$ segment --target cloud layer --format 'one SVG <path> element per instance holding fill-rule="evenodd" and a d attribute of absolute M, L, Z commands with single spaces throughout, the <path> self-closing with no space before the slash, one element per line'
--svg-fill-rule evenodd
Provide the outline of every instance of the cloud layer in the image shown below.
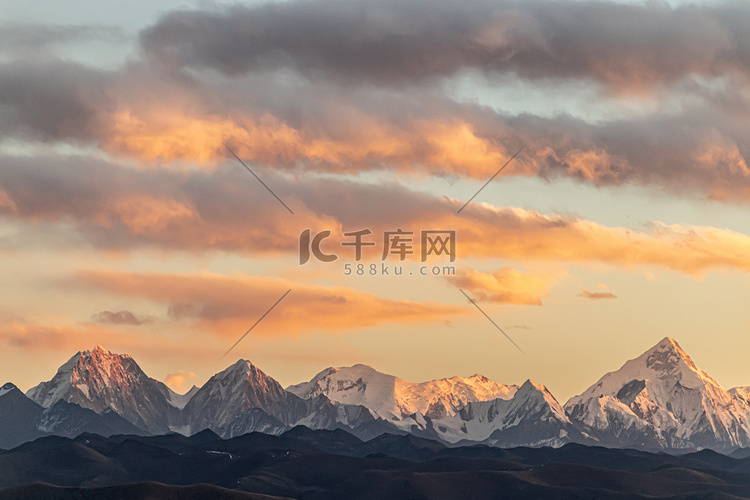
<path fill-rule="evenodd" d="M 281 306 L 267 316 L 254 334 L 283 336 L 296 335 L 313 331 L 333 332 L 396 323 L 412 324 L 447 321 L 455 316 L 467 312 L 465 308 L 450 304 L 388 299 L 347 287 L 329 287 L 301 284 L 277 279 L 246 276 L 203 275 L 148 273 L 125 273 L 105 271 L 90 271 L 79 274 L 72 283 L 97 293 L 106 292 L 120 297 L 143 298 L 165 306 L 169 319 L 196 324 L 200 330 L 213 332 L 228 337 L 238 337 L 258 320 L 288 288 L 292 290 Z"/>
<path fill-rule="evenodd" d="M 750 38 L 739 21 L 750 12 L 744 3 L 674 7 L 663 4 L 629 5 L 601 2 L 511 1 L 419 2 L 317 0 L 170 13 L 140 34 L 141 55 L 116 70 L 106 71 L 49 58 L 0 64 L 0 138 L 75 143 L 138 161 L 143 166 L 184 161 L 213 168 L 228 157 L 224 143 L 252 164 L 295 172 L 302 170 L 354 174 L 374 169 L 486 180 L 520 147 L 525 149 L 504 175 L 538 176 L 549 180 L 563 175 L 596 185 L 641 185 L 744 203 L 750 189 L 750 171 L 747 167 L 750 108 L 745 87 L 750 66 Z M 598 85 L 600 102 L 622 98 L 632 103 L 663 102 L 647 113 L 620 114 L 595 122 L 563 113 L 551 116 L 514 115 L 450 96 L 443 82 L 474 70 L 493 78 L 530 83 L 556 93 L 556 81 Z"/>
<path fill-rule="evenodd" d="M 618 90 L 637 90 L 680 79 L 688 75 L 720 76 L 728 72 L 748 73 L 750 40 L 740 19 L 750 15 L 750 8 L 740 1 L 713 6 L 672 7 L 662 3 L 635 5 L 588 1 L 577 2 L 492 0 L 471 0 L 467 2 L 419 0 L 406 3 L 393 0 L 360 1 L 320 0 L 312 2 L 284 2 L 251 7 L 234 6 L 217 12 L 173 11 L 140 35 L 143 50 L 179 67 L 209 68 L 233 75 L 291 66 L 309 77 L 333 78 L 349 82 L 397 85 L 451 76 L 468 67 L 494 73 L 515 73 L 527 79 L 571 78 L 592 79 Z"/>
<path fill-rule="evenodd" d="M 70 244 L 80 244 L 81 238 L 95 249 L 123 252 L 138 249 L 198 253 L 222 251 L 247 256 L 279 257 L 297 266 L 299 236 L 304 229 L 331 230 L 333 234 L 323 245 L 324 251 L 337 253 L 343 261 L 353 261 L 354 253 L 342 245 L 345 231 L 371 229 L 375 250 L 364 252 L 365 260 L 376 261 L 382 258 L 384 232 L 400 229 L 413 232 L 413 259 L 419 259 L 419 231 L 446 229 L 458 231 L 457 259 L 502 259 L 559 262 L 600 262 L 623 268 L 654 265 L 696 276 L 712 269 L 733 269 L 750 272 L 750 237 L 731 229 L 652 222 L 638 230 L 606 226 L 580 217 L 542 213 L 518 208 L 471 204 L 459 216 L 455 213 L 464 203 L 411 190 L 396 184 L 377 184 L 338 179 L 301 178 L 297 180 L 267 172 L 266 180 L 296 213 L 291 215 L 238 164 L 227 164 L 214 171 L 139 170 L 82 158 L 33 160 L 6 157 L 0 176 L 0 216 L 26 223 L 31 234 L 39 224 L 65 224 Z"/>

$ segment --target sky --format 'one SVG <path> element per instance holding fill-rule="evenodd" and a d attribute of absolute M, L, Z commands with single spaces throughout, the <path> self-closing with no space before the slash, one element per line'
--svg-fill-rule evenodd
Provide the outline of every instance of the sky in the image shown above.
<path fill-rule="evenodd" d="M 413 382 L 481 373 L 502 384 L 521 384 L 527 379 L 546 385 L 561 403 L 668 336 L 675 338 L 699 366 L 726 388 L 750 384 L 750 310 L 744 304 L 750 290 L 750 169 L 750 37 L 743 22 L 750 14 L 748 3 L 468 0 L 321 0 L 237 3 L 167 0 L 152 2 L 20 2 L 4 5 L 0 18 L 0 362 L 3 378 L 25 390 L 47 379 L 74 353 L 99 345 L 134 357 L 147 374 L 183 392 L 243 357 L 285 385 L 306 381 L 327 367 L 363 363 Z M 357 260 L 354 233 L 362 231 L 363 248 Z M 442 240 L 421 240 L 428 231 L 444 231 Z"/>

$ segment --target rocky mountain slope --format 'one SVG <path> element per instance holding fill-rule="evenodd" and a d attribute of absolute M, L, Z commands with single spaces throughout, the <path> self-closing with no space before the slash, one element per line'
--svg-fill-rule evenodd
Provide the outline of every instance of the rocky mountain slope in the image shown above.
<path fill-rule="evenodd" d="M 503 447 L 524 446 L 562 446 L 569 442 L 662 450 L 711 449 L 727 452 L 750 446 L 750 389 L 740 387 L 727 391 L 694 363 L 673 339 L 666 338 L 640 356 L 625 363 L 619 370 L 607 374 L 585 391 L 562 406 L 546 387 L 528 380 L 521 386 L 500 384 L 478 375 L 412 383 L 364 365 L 325 369 L 309 381 L 285 388 L 246 359 L 238 361 L 185 395 L 176 394 L 160 382 L 148 377 L 131 356 L 112 353 L 100 347 L 77 353 L 57 371 L 54 377 L 23 394 L 10 383 L 0 388 L 0 447 L 7 448 L 46 434 L 73 435 L 79 432 L 150 434 L 177 432 L 190 436 L 209 428 L 225 439 L 255 431 L 278 435 L 300 425 L 313 429 L 344 429 L 362 439 L 371 439 L 384 433 L 405 434 L 439 440 L 449 446 L 477 443 Z"/>
<path fill-rule="evenodd" d="M 604 444 L 619 446 L 640 446 L 650 448 L 710 448 L 724 451 L 750 446 L 750 407 L 745 399 L 721 387 L 717 382 L 698 367 L 673 339 L 666 338 L 640 356 L 625 363 L 619 370 L 606 374 L 595 384 L 581 394 L 570 399 L 565 406 L 568 415 Z"/>

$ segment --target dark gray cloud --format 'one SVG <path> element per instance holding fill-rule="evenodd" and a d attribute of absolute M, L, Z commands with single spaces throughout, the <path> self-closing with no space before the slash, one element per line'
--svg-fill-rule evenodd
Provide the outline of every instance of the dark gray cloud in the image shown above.
<path fill-rule="evenodd" d="M 471 0 L 464 2 L 441 0 L 319 0 L 270 3 L 252 7 L 235 6 L 213 11 L 173 11 L 141 33 L 141 45 L 146 52 L 183 67 L 208 67 L 230 75 L 287 67 L 296 68 L 308 78 L 324 78 L 371 84 L 400 84 L 450 76 L 465 68 L 503 73 L 512 72 L 531 79 L 566 78 L 594 79 L 617 89 L 638 89 L 696 74 L 714 76 L 736 71 L 747 75 L 750 65 L 750 36 L 742 19 L 750 18 L 750 6 L 742 1 L 713 5 L 671 7 L 663 2 L 632 5 L 598 1 L 510 0 Z"/>
<path fill-rule="evenodd" d="M 41 141 L 68 140 L 87 140 L 102 133 L 107 123 L 98 118 L 112 108 L 112 102 L 106 94 L 107 78 L 106 73 L 77 64 L 51 60 L 37 63 L 17 62 L 3 64 L 0 70 L 0 136 L 10 136 Z"/>
<path fill-rule="evenodd" d="M 49 141 L 79 141 L 147 163 L 180 160 L 221 161 L 225 141 L 250 163 L 279 169 L 348 173 L 379 169 L 426 172 L 431 175 L 488 179 L 500 162 L 523 145 L 524 151 L 504 175 L 537 175 L 550 180 L 563 175 L 600 185 L 636 184 L 732 200 L 747 200 L 750 189 L 748 120 L 750 109 L 743 78 L 746 36 L 734 24 L 744 8 L 741 4 L 673 8 L 663 5 L 630 6 L 599 2 L 475 2 L 465 5 L 444 3 L 346 2 L 324 0 L 231 8 L 217 12 L 174 12 L 141 35 L 146 51 L 170 56 L 133 61 L 110 73 L 55 60 L 0 65 L 0 136 Z M 499 71 L 507 64 L 514 72 L 546 78 L 565 75 L 633 83 L 624 76 L 664 82 L 695 73 L 733 71 L 721 87 L 713 90 L 694 82 L 674 83 L 670 91 L 687 97 L 679 109 L 595 123 L 566 115 L 544 118 L 528 114 L 510 116 L 472 102 L 457 102 L 424 81 L 471 65 Z M 549 38 L 537 59 L 516 47 L 505 58 L 496 53 L 487 62 L 472 55 L 481 39 L 484 48 L 492 37 L 513 47 L 519 37 Z M 259 70 L 280 64 L 296 66 L 311 78 L 292 79 Z M 48 204 L 80 188 L 55 179 L 62 191 L 48 195 Z M 250 72 L 230 79 L 212 71 L 200 72 L 206 65 L 230 72 Z M 418 84 L 397 89 L 387 84 L 405 79 Z M 192 67 L 190 72 L 174 71 L 169 60 Z M 68 162 L 64 163 L 76 177 L 84 167 Z M 340 85 L 340 78 L 355 79 L 367 85 Z M 356 51 L 367 45 L 375 55 L 369 59 Z M 14 186 L 14 196 L 23 199 L 23 186 Z M 232 64 L 221 62 L 225 48 Z M 216 206 L 200 216 L 222 211 Z M 29 182 L 49 182 L 44 177 Z"/>
<path fill-rule="evenodd" d="M 750 180 L 746 159 L 750 154 L 750 130 L 746 126 L 750 111 L 742 86 L 736 81 L 721 92 L 699 94 L 678 112 L 593 123 L 566 115 L 544 118 L 528 114 L 511 117 L 474 103 L 458 103 L 435 90 L 406 89 L 400 92 L 360 88 L 339 89 L 326 83 L 292 84 L 261 76 L 218 82 L 178 77 L 134 63 L 115 73 L 98 72 L 79 65 L 53 62 L 33 65 L 9 64 L 0 68 L 0 135 L 44 140 L 82 141 L 119 154 L 140 157 L 143 147 L 157 147 L 182 134 L 181 126 L 212 124 L 220 120 L 233 125 L 221 136 L 197 136 L 209 157 L 227 155 L 221 143 L 222 138 L 251 163 L 278 168 L 350 173 L 374 169 L 421 170 L 433 175 L 488 178 L 505 152 L 526 148 L 505 175 L 568 176 L 599 185 L 635 184 L 734 200 L 748 200 Z M 166 150 L 175 159 L 193 160 L 191 149 L 197 141 L 177 141 Z M 460 143 L 449 149 L 463 126 L 477 143 Z M 83 166 L 66 162 L 72 173 Z M 64 195 L 60 192 L 50 194 L 51 199 Z M 251 145 L 244 130 L 256 141 Z M 162 114 L 172 120 L 162 124 Z"/>

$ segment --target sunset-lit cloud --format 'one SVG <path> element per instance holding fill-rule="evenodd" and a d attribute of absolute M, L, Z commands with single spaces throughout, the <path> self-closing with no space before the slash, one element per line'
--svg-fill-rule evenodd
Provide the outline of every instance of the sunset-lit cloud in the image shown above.
<path fill-rule="evenodd" d="M 105 340 L 112 345 L 131 345 L 127 335 L 112 330 L 92 323 L 70 324 L 61 325 L 19 321 L 14 321 L 0 325 L 0 339 L 6 346 L 34 350 L 70 350 L 74 352 L 83 348 L 91 348 Z"/>
<path fill-rule="evenodd" d="M 542 305 L 542 299 L 547 293 L 550 285 L 550 281 L 539 276 L 523 273 L 511 268 L 504 268 L 487 274 L 473 269 L 465 269 L 460 271 L 456 277 L 450 279 L 457 287 L 471 291 L 480 300 L 486 300 L 499 303 L 503 303 L 527 305 Z"/>
<path fill-rule="evenodd" d="M 42 166 L 12 158 L 0 173 L 0 181 L 14 209 L 6 209 L 6 216 L 17 220 L 73 223 L 78 233 L 96 247 L 109 250 L 144 248 L 194 252 L 223 251 L 244 255 L 278 256 L 296 264 L 300 233 L 307 228 L 333 231 L 326 245 L 346 258 L 342 232 L 369 228 L 378 247 L 366 259 L 381 258 L 384 232 L 401 228 L 416 232 L 413 241 L 414 258 L 419 259 L 419 230 L 444 229 L 457 230 L 457 258 L 508 259 L 521 261 L 598 262 L 628 269 L 638 266 L 653 265 L 697 276 L 715 268 L 750 271 L 750 236 L 725 228 L 652 222 L 637 229 L 608 226 L 575 216 L 551 214 L 517 208 L 473 204 L 457 215 L 462 202 L 416 192 L 395 184 L 371 184 L 345 180 L 309 178 L 298 182 L 278 175 L 266 178 L 295 211 L 293 216 L 239 167 L 232 165 L 213 172 L 140 171 L 105 164 L 67 160 Z"/>
<path fill-rule="evenodd" d="M 90 318 L 96 323 L 115 325 L 129 325 L 138 326 L 150 322 L 150 318 L 140 318 L 130 311 L 126 310 L 117 311 L 115 312 L 106 310 L 97 313 Z"/>
<path fill-rule="evenodd" d="M 750 46 L 746 35 L 750 6 L 739 2 L 700 4 L 550 0 L 412 0 L 293 0 L 229 6 L 208 2 L 185 6 L 174 0 L 115 17 L 102 11 L 10 9 L 0 27 L 0 250 L 5 297 L 0 316 L 0 361 L 34 380 L 36 354 L 62 359 L 98 343 L 158 367 L 157 377 L 180 391 L 216 372 L 215 360 L 289 289 L 290 293 L 256 328 L 243 356 L 257 356 L 296 376 L 332 363 L 406 360 L 418 377 L 472 374 L 479 358 L 508 383 L 542 379 L 528 363 L 514 365 L 513 351 L 495 350 L 496 331 L 457 289 L 473 297 L 499 327 L 536 337 L 521 346 L 537 359 L 594 355 L 598 363 L 619 362 L 622 345 L 598 344 L 603 324 L 618 334 L 633 326 L 645 336 L 673 325 L 697 339 L 719 318 L 723 331 L 748 323 L 735 302 L 750 270 L 750 226 L 744 213 L 750 199 Z M 341 276 L 345 264 L 448 267 L 456 275 L 408 279 Z M 456 230 L 456 255 L 421 262 L 420 234 L 424 230 Z M 322 250 L 338 255 L 336 262 L 299 264 L 300 233 L 330 231 Z M 412 233 L 410 255 L 384 255 L 385 233 L 399 229 Z M 355 262 L 344 232 L 371 230 L 362 261 Z M 738 346 L 747 336 L 737 327 L 734 341 Z"/>
<path fill-rule="evenodd" d="M 593 300 L 612 299 L 616 299 L 617 297 L 616 295 L 610 292 L 591 292 L 587 290 L 583 290 L 579 296 L 588 299 Z"/>
<path fill-rule="evenodd" d="M 313 331 L 336 332 L 344 330 L 397 323 L 406 324 L 440 322 L 464 313 L 466 309 L 453 304 L 386 299 L 348 287 L 326 287 L 287 282 L 282 280 L 249 276 L 239 276 L 142 273 L 125 273 L 105 271 L 90 271 L 81 273 L 69 283 L 97 292 L 107 292 L 121 297 L 144 298 L 164 305 L 170 319 L 196 324 L 200 329 L 214 332 L 222 336 L 237 336 L 246 330 L 272 306 L 288 289 L 292 290 L 284 300 L 283 306 L 265 318 L 261 327 L 254 331 L 254 335 L 298 335 Z"/>
<path fill-rule="evenodd" d="M 744 125 L 750 112 L 734 72 L 718 91 L 697 85 L 671 89 L 676 93 L 687 93 L 686 105 L 675 111 L 619 117 L 596 123 L 566 115 L 547 117 L 505 114 L 472 102 L 457 102 L 434 86 L 423 89 L 409 87 L 400 92 L 362 87 L 342 88 L 335 82 L 290 83 L 269 73 L 219 81 L 186 74 L 179 78 L 153 60 L 135 62 L 117 71 L 99 71 L 73 63 L 55 61 L 31 64 L 5 63 L 0 78 L 0 100 L 13 111 L 0 124 L 0 137 L 94 145 L 119 158 L 136 161 L 142 169 L 176 162 L 210 169 L 232 158 L 223 145 L 227 144 L 248 163 L 295 173 L 300 171 L 348 174 L 381 170 L 486 180 L 517 150 L 524 149 L 504 175 L 537 176 L 546 179 L 568 177 L 598 186 L 654 186 L 678 193 L 689 192 L 716 199 L 742 202 L 750 192 L 750 174 L 745 161 L 750 134 Z M 59 88 L 41 82 L 50 80 L 54 74 L 60 79 Z"/>
<path fill-rule="evenodd" d="M 168 374 L 163 382 L 173 390 L 179 394 L 182 394 L 188 391 L 191 387 L 193 381 L 198 377 L 195 373 L 187 371 L 181 370 L 177 372 Z"/>

